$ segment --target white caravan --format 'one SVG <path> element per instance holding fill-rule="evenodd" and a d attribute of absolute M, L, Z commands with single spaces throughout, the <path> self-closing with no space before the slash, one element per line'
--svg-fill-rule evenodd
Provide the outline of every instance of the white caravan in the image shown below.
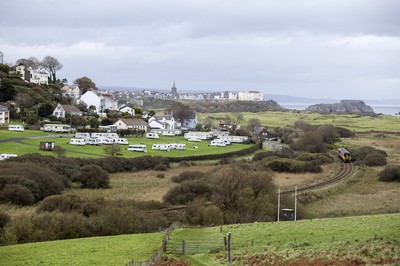
<path fill-rule="evenodd" d="M 171 149 L 181 150 L 185 150 L 186 149 L 186 145 L 184 144 L 172 143 L 174 144 L 170 144 Z"/>
<path fill-rule="evenodd" d="M 108 137 L 106 135 L 106 133 L 98 132 L 93 132 L 95 133 L 91 133 L 91 137 L 94 138 L 104 138 Z"/>
<path fill-rule="evenodd" d="M 129 145 L 127 149 L 129 151 L 143 152 L 147 152 L 147 150 L 146 145 Z"/>
<path fill-rule="evenodd" d="M 85 144 L 88 145 L 98 145 L 100 144 L 98 139 L 96 138 L 86 138 L 88 139 L 83 139 L 85 140 Z"/>
<path fill-rule="evenodd" d="M 225 147 L 227 145 L 226 142 L 220 139 L 215 139 L 211 141 L 210 142 L 209 146 L 214 146 Z"/>
<path fill-rule="evenodd" d="M 77 132 L 79 133 L 75 133 L 75 138 L 82 139 L 90 139 L 91 137 L 90 133 L 84 132 Z"/>
<path fill-rule="evenodd" d="M 160 138 L 159 137 L 158 133 L 149 132 L 147 133 L 146 134 L 146 138 L 156 139 Z"/>
<path fill-rule="evenodd" d="M 84 139 L 80 139 L 72 138 L 74 139 L 70 139 L 69 144 L 74 145 L 83 146 L 85 145 L 85 141 Z"/>
<path fill-rule="evenodd" d="M 123 145 L 127 145 L 129 144 L 127 139 L 125 138 L 115 138 L 113 139 L 114 143 L 115 143 Z"/>
<path fill-rule="evenodd" d="M 4 153 L 6 154 L 0 154 L 0 161 L 5 160 L 12 157 L 17 157 L 17 155 L 15 154 L 8 154 Z"/>
<path fill-rule="evenodd" d="M 101 137 L 103 138 L 98 138 L 99 144 L 101 144 L 110 145 L 114 143 L 113 139 L 109 138 L 107 138 Z"/>
<path fill-rule="evenodd" d="M 171 145 L 169 144 L 153 144 L 152 147 L 153 150 L 170 151 L 171 149 Z"/>
<path fill-rule="evenodd" d="M 43 128 L 44 131 L 47 132 L 67 133 L 69 133 L 71 129 L 71 127 L 70 125 L 62 124 L 45 124 Z"/>
<path fill-rule="evenodd" d="M 8 128 L 8 130 L 13 131 L 23 132 L 24 131 L 24 127 L 21 125 L 9 125 Z"/>

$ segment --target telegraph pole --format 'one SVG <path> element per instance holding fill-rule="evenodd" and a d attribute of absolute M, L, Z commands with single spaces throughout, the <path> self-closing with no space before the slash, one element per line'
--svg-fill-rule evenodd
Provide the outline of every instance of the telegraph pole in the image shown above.
<path fill-rule="evenodd" d="M 277 222 L 281 221 L 280 220 L 280 189 L 278 189 L 278 209 L 277 218 Z"/>
<path fill-rule="evenodd" d="M 297 218 L 297 186 L 295 186 L 295 208 L 294 219 L 296 222 Z"/>

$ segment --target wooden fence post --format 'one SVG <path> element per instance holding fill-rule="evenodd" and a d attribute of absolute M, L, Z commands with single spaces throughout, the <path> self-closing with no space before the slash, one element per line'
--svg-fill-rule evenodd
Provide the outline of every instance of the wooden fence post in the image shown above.
<path fill-rule="evenodd" d="M 182 240 L 182 255 L 185 255 L 185 248 L 186 250 L 185 244 L 185 240 Z"/>
<path fill-rule="evenodd" d="M 231 232 L 229 232 L 228 235 L 228 266 L 231 266 L 232 264 L 231 246 Z"/>

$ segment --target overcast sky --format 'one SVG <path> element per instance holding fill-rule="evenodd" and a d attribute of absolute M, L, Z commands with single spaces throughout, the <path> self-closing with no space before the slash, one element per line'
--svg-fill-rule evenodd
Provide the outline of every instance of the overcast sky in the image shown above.
<path fill-rule="evenodd" d="M 400 98 L 400 1 L 396 0 L 213 0 L 147 0 L 139 1 L 71 0 L 67 1 L 45 0 L 14 0 L 0 2 L 0 51 L 4 52 L 4 63 L 15 63 L 18 59 L 34 56 L 41 60 L 48 55 L 57 58 L 64 67 L 58 74 L 58 78 L 66 78 L 71 85 L 76 78 L 87 76 L 100 86 L 123 86 L 137 88 L 171 89 L 174 79 L 179 92 L 188 91 L 236 91 L 259 90 L 265 93 L 318 98 L 357 99 L 373 99 Z"/>

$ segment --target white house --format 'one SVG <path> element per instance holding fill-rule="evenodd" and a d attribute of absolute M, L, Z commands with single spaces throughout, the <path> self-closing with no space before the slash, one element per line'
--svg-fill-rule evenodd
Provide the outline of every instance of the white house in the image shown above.
<path fill-rule="evenodd" d="M 120 119 L 112 125 L 115 126 L 116 126 L 117 129 L 134 129 L 143 130 L 147 132 L 148 126 L 146 122 L 144 120 L 140 119 L 127 119 L 121 118 L 123 119 Z"/>
<path fill-rule="evenodd" d="M 53 112 L 53 116 L 57 117 L 58 118 L 65 118 L 65 115 L 68 114 L 73 115 L 82 116 L 82 111 L 79 110 L 76 106 L 72 105 L 64 105 L 58 104 L 54 111 Z"/>
<path fill-rule="evenodd" d="M 20 65 L 16 67 L 16 72 L 18 72 L 21 76 L 21 78 L 27 82 L 39 84 L 48 84 L 48 80 L 49 76 L 44 70 L 38 70 L 30 68 L 31 67 L 27 68 L 25 66 L 21 65 Z"/>
<path fill-rule="evenodd" d="M 0 105 L 0 124 L 9 123 L 10 121 L 10 113 L 7 107 L 2 105 Z"/>
<path fill-rule="evenodd" d="M 150 128 L 159 129 L 175 129 L 176 127 L 176 123 L 172 115 L 166 115 L 164 116 L 154 116 L 152 117 L 148 120 L 148 124 Z"/>
<path fill-rule="evenodd" d="M 187 119 L 183 119 L 181 123 L 181 127 L 183 128 L 190 129 L 195 129 L 198 123 L 198 121 L 197 112 L 193 111 L 191 115 Z"/>
<path fill-rule="evenodd" d="M 68 97 L 73 101 L 71 102 L 77 103 L 78 99 L 80 98 L 81 94 L 79 86 L 75 85 L 65 85 L 65 86 L 61 88 L 62 94 L 64 97 Z"/>
<path fill-rule="evenodd" d="M 135 116 L 135 110 L 132 108 L 124 104 L 125 105 L 120 105 L 122 106 L 118 107 L 118 111 L 122 113 L 127 113 L 132 116 Z"/>
<path fill-rule="evenodd" d="M 263 93 L 258 91 L 250 91 L 246 92 L 239 92 L 238 96 L 238 100 L 241 101 L 263 101 Z"/>
<path fill-rule="evenodd" d="M 85 103 L 88 107 L 93 106 L 95 107 L 97 115 L 98 114 L 102 114 L 107 110 L 117 110 L 117 103 L 114 98 L 110 95 L 105 93 L 101 93 L 93 91 L 88 91 L 80 97 L 80 101 Z"/>

